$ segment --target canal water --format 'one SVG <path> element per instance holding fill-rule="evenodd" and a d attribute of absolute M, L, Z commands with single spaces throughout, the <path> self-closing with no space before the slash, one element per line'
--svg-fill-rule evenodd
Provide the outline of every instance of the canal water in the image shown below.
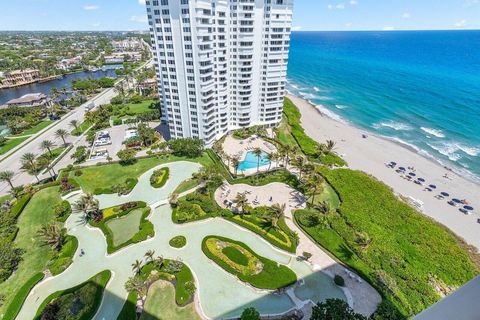
<path fill-rule="evenodd" d="M 115 69 L 114 66 L 104 71 L 102 70 L 91 72 L 86 72 L 84 71 L 76 73 L 65 75 L 63 78 L 42 83 L 36 83 L 19 87 L 6 89 L 0 89 L 0 105 L 4 105 L 8 101 L 18 98 L 26 94 L 33 93 L 43 93 L 49 95 L 51 90 L 54 88 L 62 89 L 60 88 L 66 87 L 68 90 L 71 89 L 71 84 L 72 80 L 79 79 L 85 79 L 90 78 L 95 79 L 99 79 L 106 76 L 109 77 L 116 77 Z"/>

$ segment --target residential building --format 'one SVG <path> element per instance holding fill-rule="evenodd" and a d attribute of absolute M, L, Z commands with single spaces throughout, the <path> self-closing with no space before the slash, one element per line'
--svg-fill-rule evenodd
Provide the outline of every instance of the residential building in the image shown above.
<path fill-rule="evenodd" d="M 3 79 L 0 84 L 0 88 L 6 88 L 19 86 L 31 83 L 37 82 L 40 78 L 39 70 L 33 69 L 26 69 L 24 70 L 17 70 L 5 73 Z"/>
<path fill-rule="evenodd" d="M 143 42 L 136 38 L 128 38 L 123 40 L 117 41 L 112 41 L 112 46 L 114 50 L 119 51 L 125 51 L 142 49 L 143 47 Z"/>
<path fill-rule="evenodd" d="M 48 97 L 48 96 L 42 93 L 33 93 L 29 94 L 26 94 L 19 98 L 8 101 L 6 104 L 9 107 L 17 106 L 18 107 L 36 107 L 43 106 L 48 107 L 52 105 L 52 101 Z"/>
<path fill-rule="evenodd" d="M 293 0 L 146 0 L 147 12 L 150 28 L 154 57 L 157 66 L 158 84 L 162 110 L 162 120 L 168 122 L 170 134 L 174 138 L 193 137 L 202 139 L 209 145 L 231 130 L 258 125 L 272 128 L 281 122 L 286 80 L 293 5 Z"/>

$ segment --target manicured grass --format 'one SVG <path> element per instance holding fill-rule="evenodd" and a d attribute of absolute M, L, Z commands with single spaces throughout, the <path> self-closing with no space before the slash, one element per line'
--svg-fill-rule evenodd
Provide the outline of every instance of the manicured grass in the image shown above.
<path fill-rule="evenodd" d="M 176 194 L 180 194 L 184 192 L 188 191 L 194 188 L 199 184 L 197 180 L 195 179 L 189 179 L 185 181 L 184 181 L 177 187 L 173 193 Z"/>
<path fill-rule="evenodd" d="M 112 242 L 113 246 L 118 246 L 123 243 L 131 239 L 139 230 L 141 218 L 143 213 L 143 209 L 135 209 L 126 215 L 116 219 L 111 219 L 105 223 L 112 235 Z"/>
<path fill-rule="evenodd" d="M 55 303 L 61 308 L 54 319 L 63 320 L 75 319 L 82 320 L 89 320 L 93 318 L 100 306 L 105 288 L 111 276 L 111 272 L 109 270 L 105 270 L 83 283 L 75 287 L 69 289 L 56 292 L 49 296 L 40 306 L 35 319 L 40 319 L 43 311 L 48 304 Z M 75 313 L 71 312 L 75 309 Z"/>
<path fill-rule="evenodd" d="M 46 120 L 39 123 L 31 128 L 24 131 L 20 133 L 13 136 L 14 137 L 18 136 L 31 135 L 35 134 L 47 127 L 55 121 L 47 120 Z"/>
<path fill-rule="evenodd" d="M 435 290 L 435 286 L 448 290 L 463 285 L 479 273 L 479 267 L 465 249 L 466 245 L 445 228 L 437 224 L 397 198 L 387 186 L 364 173 L 347 169 L 330 170 L 323 167 L 322 172 L 338 193 L 343 201 L 338 213 L 333 213 L 328 217 L 329 229 L 325 229 L 320 226 L 310 227 L 299 224 L 312 238 L 346 264 L 356 270 L 379 290 L 387 301 L 392 303 L 406 316 L 411 316 L 423 310 L 440 299 L 439 293 Z M 298 224 L 303 211 L 294 214 Z M 363 240 L 370 239 L 369 243 Z"/>
<path fill-rule="evenodd" d="M 117 318 L 117 320 L 127 320 L 136 319 L 136 305 L 138 296 L 136 292 L 134 291 L 133 291 L 129 293 L 120 313 Z"/>
<path fill-rule="evenodd" d="M 143 280 L 147 279 L 152 272 L 153 271 L 157 271 L 161 279 L 167 280 L 175 284 L 175 301 L 177 305 L 184 306 L 192 302 L 195 290 L 196 289 L 190 290 L 188 286 L 194 285 L 194 279 L 191 271 L 188 266 L 181 262 L 167 259 L 166 258 L 160 268 L 156 262 L 151 262 L 142 267 L 140 275 Z M 178 269 L 173 271 L 172 265 L 182 266 Z"/>
<path fill-rule="evenodd" d="M 3 316 L 3 319 L 15 319 L 22 307 L 25 300 L 32 289 L 38 283 L 43 280 L 44 274 L 40 272 L 36 274 L 31 278 L 18 290 L 13 298 L 12 303 L 10 303 L 8 307 Z"/>
<path fill-rule="evenodd" d="M 6 196 L 1 196 L 0 199 L 0 206 L 5 202 L 12 199 L 13 198 L 9 195 L 4 195 Z"/>
<path fill-rule="evenodd" d="M 109 164 L 98 166 L 94 166 L 81 169 L 83 174 L 80 176 L 74 176 L 73 171 L 70 175 L 70 178 L 77 182 L 85 192 L 93 192 L 102 189 L 109 190 L 113 186 L 123 184 L 128 179 L 137 179 L 144 173 L 150 169 L 165 163 L 183 160 L 197 162 L 201 164 L 207 164 L 211 162 L 207 155 L 202 156 L 202 157 L 194 159 L 189 159 L 182 157 L 171 156 L 160 158 L 154 157 L 139 159 L 132 165 L 122 165 L 118 163 Z"/>
<path fill-rule="evenodd" d="M 197 313 L 193 304 L 184 307 L 180 307 L 175 304 L 175 288 L 168 282 L 160 280 L 154 283 L 149 289 L 145 305 L 144 313 L 141 315 L 140 320 L 156 320 L 160 319 L 179 320 L 189 319 L 190 320 L 199 320 L 201 319 Z"/>
<path fill-rule="evenodd" d="M 154 228 L 152 223 L 146 219 L 150 213 L 150 208 L 146 207 L 146 203 L 142 202 L 133 202 L 129 208 L 121 209 L 122 205 L 102 210 L 103 218 L 100 222 L 89 221 L 90 225 L 99 228 L 105 235 L 107 243 L 107 252 L 110 254 L 124 247 L 134 243 L 138 243 L 143 241 L 150 237 L 154 237 Z M 121 219 L 124 217 L 133 213 L 133 211 L 140 211 L 141 215 L 139 225 L 136 230 L 131 226 L 132 222 L 131 219 Z M 110 223 L 117 218 L 122 220 L 117 221 L 112 229 Z M 120 239 L 114 241 L 115 236 Z M 133 218 L 136 219 L 135 215 Z M 121 233 L 126 233 L 126 235 Z"/>
<path fill-rule="evenodd" d="M 158 170 L 155 170 L 150 178 L 150 182 L 151 186 L 155 188 L 159 188 L 163 187 L 166 183 L 169 177 L 169 167 L 165 167 Z"/>
<path fill-rule="evenodd" d="M 144 113 L 152 111 L 159 108 L 155 107 L 156 103 L 158 103 L 158 100 L 146 100 L 138 104 L 135 104 L 131 103 L 127 105 L 128 110 L 127 113 L 129 115 L 135 115 Z"/>
<path fill-rule="evenodd" d="M 177 248 L 181 248 L 185 246 L 187 242 L 186 237 L 182 236 L 176 236 L 169 241 L 169 245 L 172 247 Z"/>
<path fill-rule="evenodd" d="M 30 137 L 21 137 L 23 138 L 19 138 L 7 139 L 7 141 L 4 145 L 0 147 L 0 155 L 2 155 L 6 153 L 14 148 L 29 138 Z"/>
<path fill-rule="evenodd" d="M 286 266 L 277 263 L 273 261 L 258 255 L 242 242 L 235 241 L 230 239 L 217 236 L 208 236 L 202 240 L 202 250 L 206 256 L 228 272 L 236 276 L 242 281 L 246 282 L 257 288 L 274 290 L 288 286 L 296 282 L 297 278 L 295 273 Z"/>
<path fill-rule="evenodd" d="M 37 192 L 31 199 L 20 214 L 18 219 L 17 226 L 19 229 L 14 244 L 15 246 L 25 250 L 23 257 L 23 261 L 20 262 L 18 269 L 9 279 L 0 284 L 0 293 L 8 297 L 4 305 L 0 307 L 0 314 L 5 312 L 5 311 L 22 287 L 28 283 L 34 276 L 48 268 L 56 274 L 62 272 L 71 262 L 76 246 L 76 239 L 68 237 L 66 242 L 62 250 L 58 255 L 54 256 L 50 248 L 43 245 L 42 240 L 38 237 L 37 233 L 41 226 L 47 223 L 57 221 L 53 210 L 54 206 L 62 201 L 60 196 L 58 187 L 50 187 Z M 22 208 L 21 201 L 19 201 L 19 208 Z"/>
<path fill-rule="evenodd" d="M 323 188 L 322 192 L 316 195 L 314 200 L 314 204 L 319 204 L 323 202 L 325 202 L 329 203 L 332 210 L 336 210 L 340 205 L 340 200 L 337 194 L 333 188 L 327 183 L 325 182 L 323 186 Z M 307 201 L 309 203 L 311 202 L 311 198 L 308 198 Z"/>
<path fill-rule="evenodd" d="M 79 136 L 83 133 L 94 124 L 88 121 L 84 121 L 79 125 L 77 129 L 73 129 L 71 132 L 71 134 L 75 136 Z"/>

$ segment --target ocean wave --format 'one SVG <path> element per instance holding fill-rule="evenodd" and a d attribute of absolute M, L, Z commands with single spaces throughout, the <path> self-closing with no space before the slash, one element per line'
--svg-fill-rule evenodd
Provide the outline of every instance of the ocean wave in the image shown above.
<path fill-rule="evenodd" d="M 313 87 L 313 89 L 317 92 L 319 92 L 321 90 L 317 87 Z"/>
<path fill-rule="evenodd" d="M 338 109 L 343 110 L 341 109 L 346 109 L 347 107 L 348 106 L 336 104 L 335 107 Z"/>
<path fill-rule="evenodd" d="M 445 134 L 441 131 L 443 130 L 436 129 L 425 127 L 421 127 L 420 129 L 425 132 L 436 137 L 441 138 L 445 138 Z"/>
<path fill-rule="evenodd" d="M 316 109 L 320 111 L 321 113 L 330 118 L 333 120 L 346 124 L 348 123 L 347 121 L 337 114 L 326 108 L 325 106 L 321 105 L 315 105 Z"/>
<path fill-rule="evenodd" d="M 480 153 L 480 148 L 466 146 L 461 144 L 457 145 L 460 150 L 469 155 L 475 157 L 479 155 Z"/>
<path fill-rule="evenodd" d="M 372 127 L 377 130 L 382 128 L 383 127 L 392 129 L 396 131 L 407 131 L 412 130 L 412 127 L 407 124 L 399 122 L 393 121 L 389 121 L 387 122 L 382 122 L 374 124 Z"/>
<path fill-rule="evenodd" d="M 467 155 L 474 157 L 478 156 L 480 153 L 480 148 L 475 147 L 467 146 L 463 144 L 455 142 L 445 142 L 438 144 L 431 143 L 427 143 L 430 147 L 442 154 L 446 156 L 453 161 L 457 161 L 462 158 L 461 152 Z"/>

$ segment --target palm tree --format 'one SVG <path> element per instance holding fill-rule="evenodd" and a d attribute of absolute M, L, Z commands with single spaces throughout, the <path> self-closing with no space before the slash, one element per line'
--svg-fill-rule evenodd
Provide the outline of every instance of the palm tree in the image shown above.
<path fill-rule="evenodd" d="M 364 233 L 357 232 L 356 235 L 355 242 L 360 248 L 362 252 L 366 251 L 372 242 L 373 240 L 368 234 Z"/>
<path fill-rule="evenodd" d="M 153 262 L 154 259 L 153 258 L 155 254 L 155 250 L 149 250 L 145 253 L 144 257 L 145 255 L 145 259 L 146 258 L 152 262 Z"/>
<path fill-rule="evenodd" d="M 314 205 L 313 204 L 313 209 L 314 209 L 320 212 L 325 215 L 329 214 L 331 211 L 331 207 L 330 202 L 324 201 L 321 202 L 321 203 Z"/>
<path fill-rule="evenodd" d="M 95 199 L 92 193 L 87 193 L 74 203 L 73 208 L 75 211 L 84 213 L 86 218 L 86 219 L 97 218 L 99 213 L 99 203 L 97 199 Z"/>
<path fill-rule="evenodd" d="M 333 140 L 327 140 L 325 145 L 324 148 L 324 153 L 327 155 L 332 153 L 335 148 L 336 144 Z"/>
<path fill-rule="evenodd" d="M 137 274 L 139 274 L 141 270 L 142 266 L 142 262 L 138 260 L 136 260 L 132 265 L 132 271 L 136 273 Z"/>
<path fill-rule="evenodd" d="M 52 162 L 52 159 L 47 157 L 39 157 L 39 159 L 37 161 L 39 167 L 47 169 L 52 179 L 53 179 L 56 174 L 55 170 L 54 170 L 53 166 L 50 166 Z M 52 173 L 53 170 L 53 175 Z"/>
<path fill-rule="evenodd" d="M 6 182 L 9 184 L 11 189 L 13 190 L 14 188 L 12 181 L 14 176 L 14 172 L 12 171 L 1 171 L 0 174 L 0 181 L 5 182 Z"/>
<path fill-rule="evenodd" d="M 315 197 L 323 188 L 323 181 L 324 183 L 323 177 L 318 174 L 318 173 L 314 172 L 308 177 L 306 182 L 305 185 L 305 189 L 306 189 L 305 193 L 311 197 L 311 205 L 313 205 L 315 198 Z"/>
<path fill-rule="evenodd" d="M 58 129 L 55 133 L 55 136 L 63 141 L 64 146 L 68 145 L 67 144 L 65 138 L 70 135 L 69 134 L 66 130 L 62 129 Z"/>
<path fill-rule="evenodd" d="M 45 141 L 42 141 L 40 146 L 43 150 L 47 150 L 49 153 L 50 157 L 54 156 L 53 155 L 51 150 L 54 146 L 54 143 L 52 141 L 48 140 L 43 140 Z"/>
<path fill-rule="evenodd" d="M 270 214 L 268 218 L 270 221 L 273 228 L 278 229 L 278 223 L 280 219 L 284 216 L 286 208 L 286 204 L 285 203 L 281 205 L 279 204 L 275 204 L 271 207 L 270 212 Z"/>
<path fill-rule="evenodd" d="M 238 156 L 233 156 L 231 160 L 232 161 L 232 165 L 234 169 L 235 177 L 237 174 L 238 168 L 240 164 L 240 160 Z"/>
<path fill-rule="evenodd" d="M 249 202 L 245 194 L 243 193 L 237 193 L 237 195 L 233 201 L 236 205 L 236 207 L 240 209 L 241 214 L 247 213 L 246 212 L 249 206 Z"/>
<path fill-rule="evenodd" d="M 127 282 L 125 284 L 125 289 L 129 292 L 135 292 L 142 298 L 142 302 L 147 293 L 148 287 L 144 281 L 137 275 L 136 276 L 129 278 Z"/>
<path fill-rule="evenodd" d="M 78 132 L 79 126 L 79 121 L 74 119 L 75 120 L 71 120 L 69 124 L 70 124 L 70 126 L 74 128 L 74 130 Z"/>
<path fill-rule="evenodd" d="M 54 223 L 50 223 L 43 226 L 41 228 L 38 232 L 38 234 L 42 239 L 44 244 L 50 246 L 54 250 L 58 252 L 61 250 L 65 239 L 65 230 Z"/>
<path fill-rule="evenodd" d="M 273 152 L 267 154 L 266 158 L 269 162 L 269 166 L 268 171 L 270 171 L 272 164 L 273 161 L 275 161 L 276 154 Z"/>
<path fill-rule="evenodd" d="M 299 156 L 292 160 L 292 164 L 299 172 L 299 179 L 301 180 L 303 172 L 304 172 L 306 168 L 307 162 L 306 158 L 302 156 Z"/>
<path fill-rule="evenodd" d="M 259 172 L 260 158 L 261 160 L 262 152 L 263 152 L 260 148 L 256 148 L 253 150 L 253 154 L 257 157 L 257 172 Z"/>
<path fill-rule="evenodd" d="M 165 261 L 166 260 L 162 257 L 164 256 L 157 256 L 157 257 L 154 261 L 154 262 L 157 266 L 160 269 L 163 265 Z"/>
<path fill-rule="evenodd" d="M 37 180 L 37 182 L 41 182 L 40 181 L 38 177 L 38 166 L 36 162 L 35 161 L 35 155 L 32 153 L 25 153 L 21 158 L 22 166 L 29 174 L 34 175 Z"/>

